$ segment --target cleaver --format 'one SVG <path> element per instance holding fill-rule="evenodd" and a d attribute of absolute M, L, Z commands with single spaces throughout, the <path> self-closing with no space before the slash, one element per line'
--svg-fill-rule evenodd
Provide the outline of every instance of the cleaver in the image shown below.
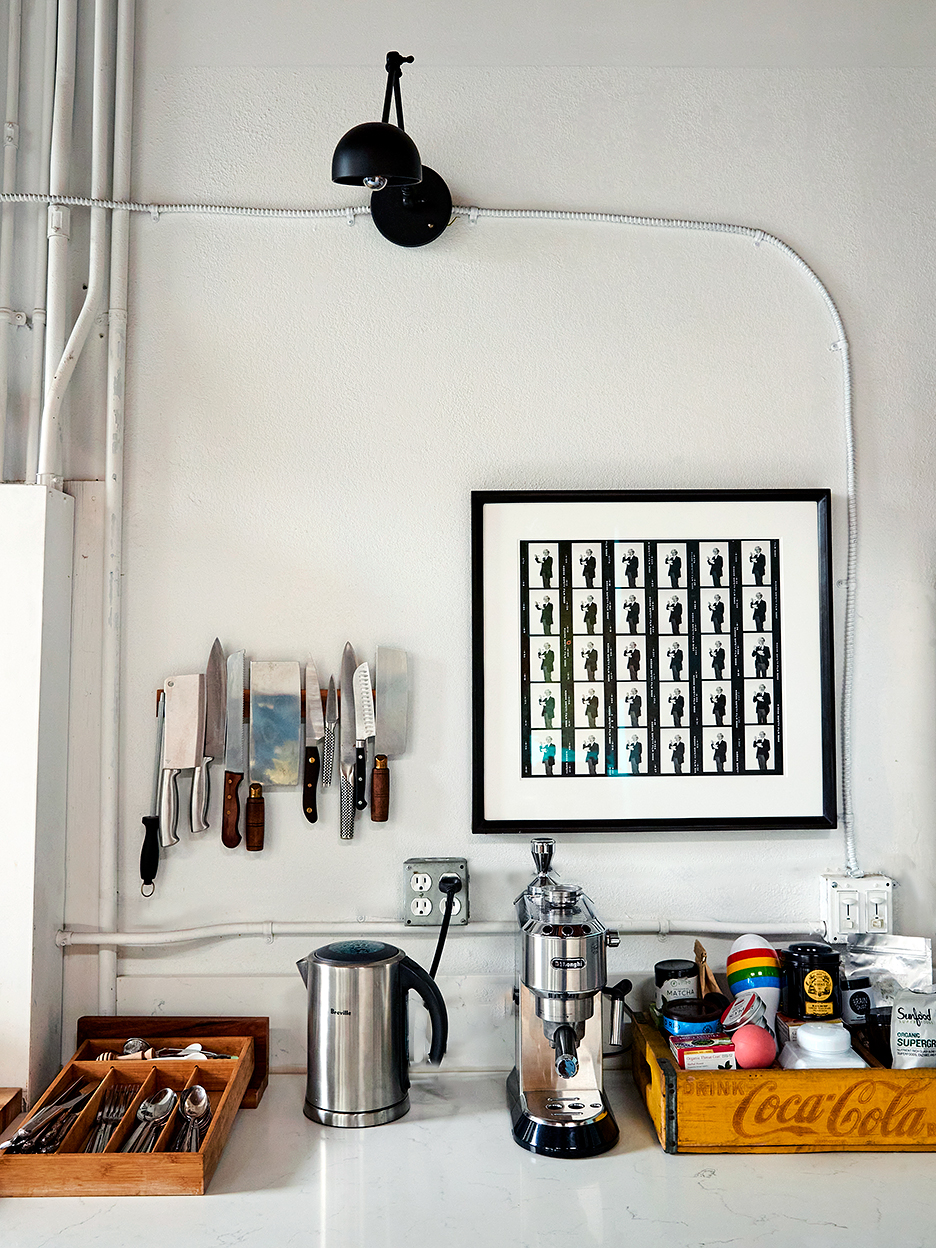
<path fill-rule="evenodd" d="M 179 842 L 177 833 L 178 811 L 177 777 L 180 770 L 193 769 L 202 762 L 205 726 L 205 676 L 200 674 L 171 677 L 165 681 L 165 712 L 162 770 L 159 801 L 159 842 L 163 849 Z"/>
<path fill-rule="evenodd" d="M 301 699 L 300 666 L 296 661 L 280 662 L 250 662 L 250 711 L 249 760 L 250 782 L 262 784 L 263 788 L 297 786 L 299 782 L 301 722 Z"/>
<path fill-rule="evenodd" d="M 408 672 L 406 651 L 387 647 L 376 647 L 376 710 L 375 763 L 371 778 L 371 820 L 375 822 L 387 822 L 389 811 L 390 781 L 389 758 L 403 754 L 406 747 L 408 699 Z"/>

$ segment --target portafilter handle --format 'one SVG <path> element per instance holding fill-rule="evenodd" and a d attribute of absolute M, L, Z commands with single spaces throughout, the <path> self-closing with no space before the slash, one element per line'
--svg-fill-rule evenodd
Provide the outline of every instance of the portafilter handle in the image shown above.
<path fill-rule="evenodd" d="M 542 878 L 548 876 L 555 845 L 555 841 L 551 838 L 536 838 L 531 841 L 531 853 L 537 869 L 538 876 Z"/>

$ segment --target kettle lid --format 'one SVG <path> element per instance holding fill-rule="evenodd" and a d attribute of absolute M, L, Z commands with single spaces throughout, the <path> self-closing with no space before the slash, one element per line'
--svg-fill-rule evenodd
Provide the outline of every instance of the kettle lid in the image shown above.
<path fill-rule="evenodd" d="M 317 949 L 312 956 L 318 961 L 334 965 L 369 965 L 388 961 L 402 956 L 401 951 L 394 946 L 383 942 L 365 939 L 354 939 L 335 942 Z"/>

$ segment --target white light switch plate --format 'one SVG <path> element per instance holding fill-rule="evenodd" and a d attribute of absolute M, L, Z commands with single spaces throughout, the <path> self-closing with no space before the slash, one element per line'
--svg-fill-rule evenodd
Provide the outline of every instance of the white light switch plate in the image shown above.
<path fill-rule="evenodd" d="M 820 913 L 824 925 L 826 938 L 831 943 L 844 943 L 849 934 L 884 934 L 893 932 L 893 893 L 896 882 L 883 875 L 868 875 L 860 877 L 826 874 L 821 877 Z"/>

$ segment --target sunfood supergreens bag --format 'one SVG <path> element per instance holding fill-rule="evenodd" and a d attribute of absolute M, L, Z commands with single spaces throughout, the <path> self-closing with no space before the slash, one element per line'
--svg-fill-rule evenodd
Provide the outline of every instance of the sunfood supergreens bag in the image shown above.
<path fill-rule="evenodd" d="M 894 997 L 891 1025 L 891 1047 L 893 1058 L 893 1068 L 898 1069 L 936 1066 L 936 985 L 930 985 L 929 991 L 900 990 Z"/>

